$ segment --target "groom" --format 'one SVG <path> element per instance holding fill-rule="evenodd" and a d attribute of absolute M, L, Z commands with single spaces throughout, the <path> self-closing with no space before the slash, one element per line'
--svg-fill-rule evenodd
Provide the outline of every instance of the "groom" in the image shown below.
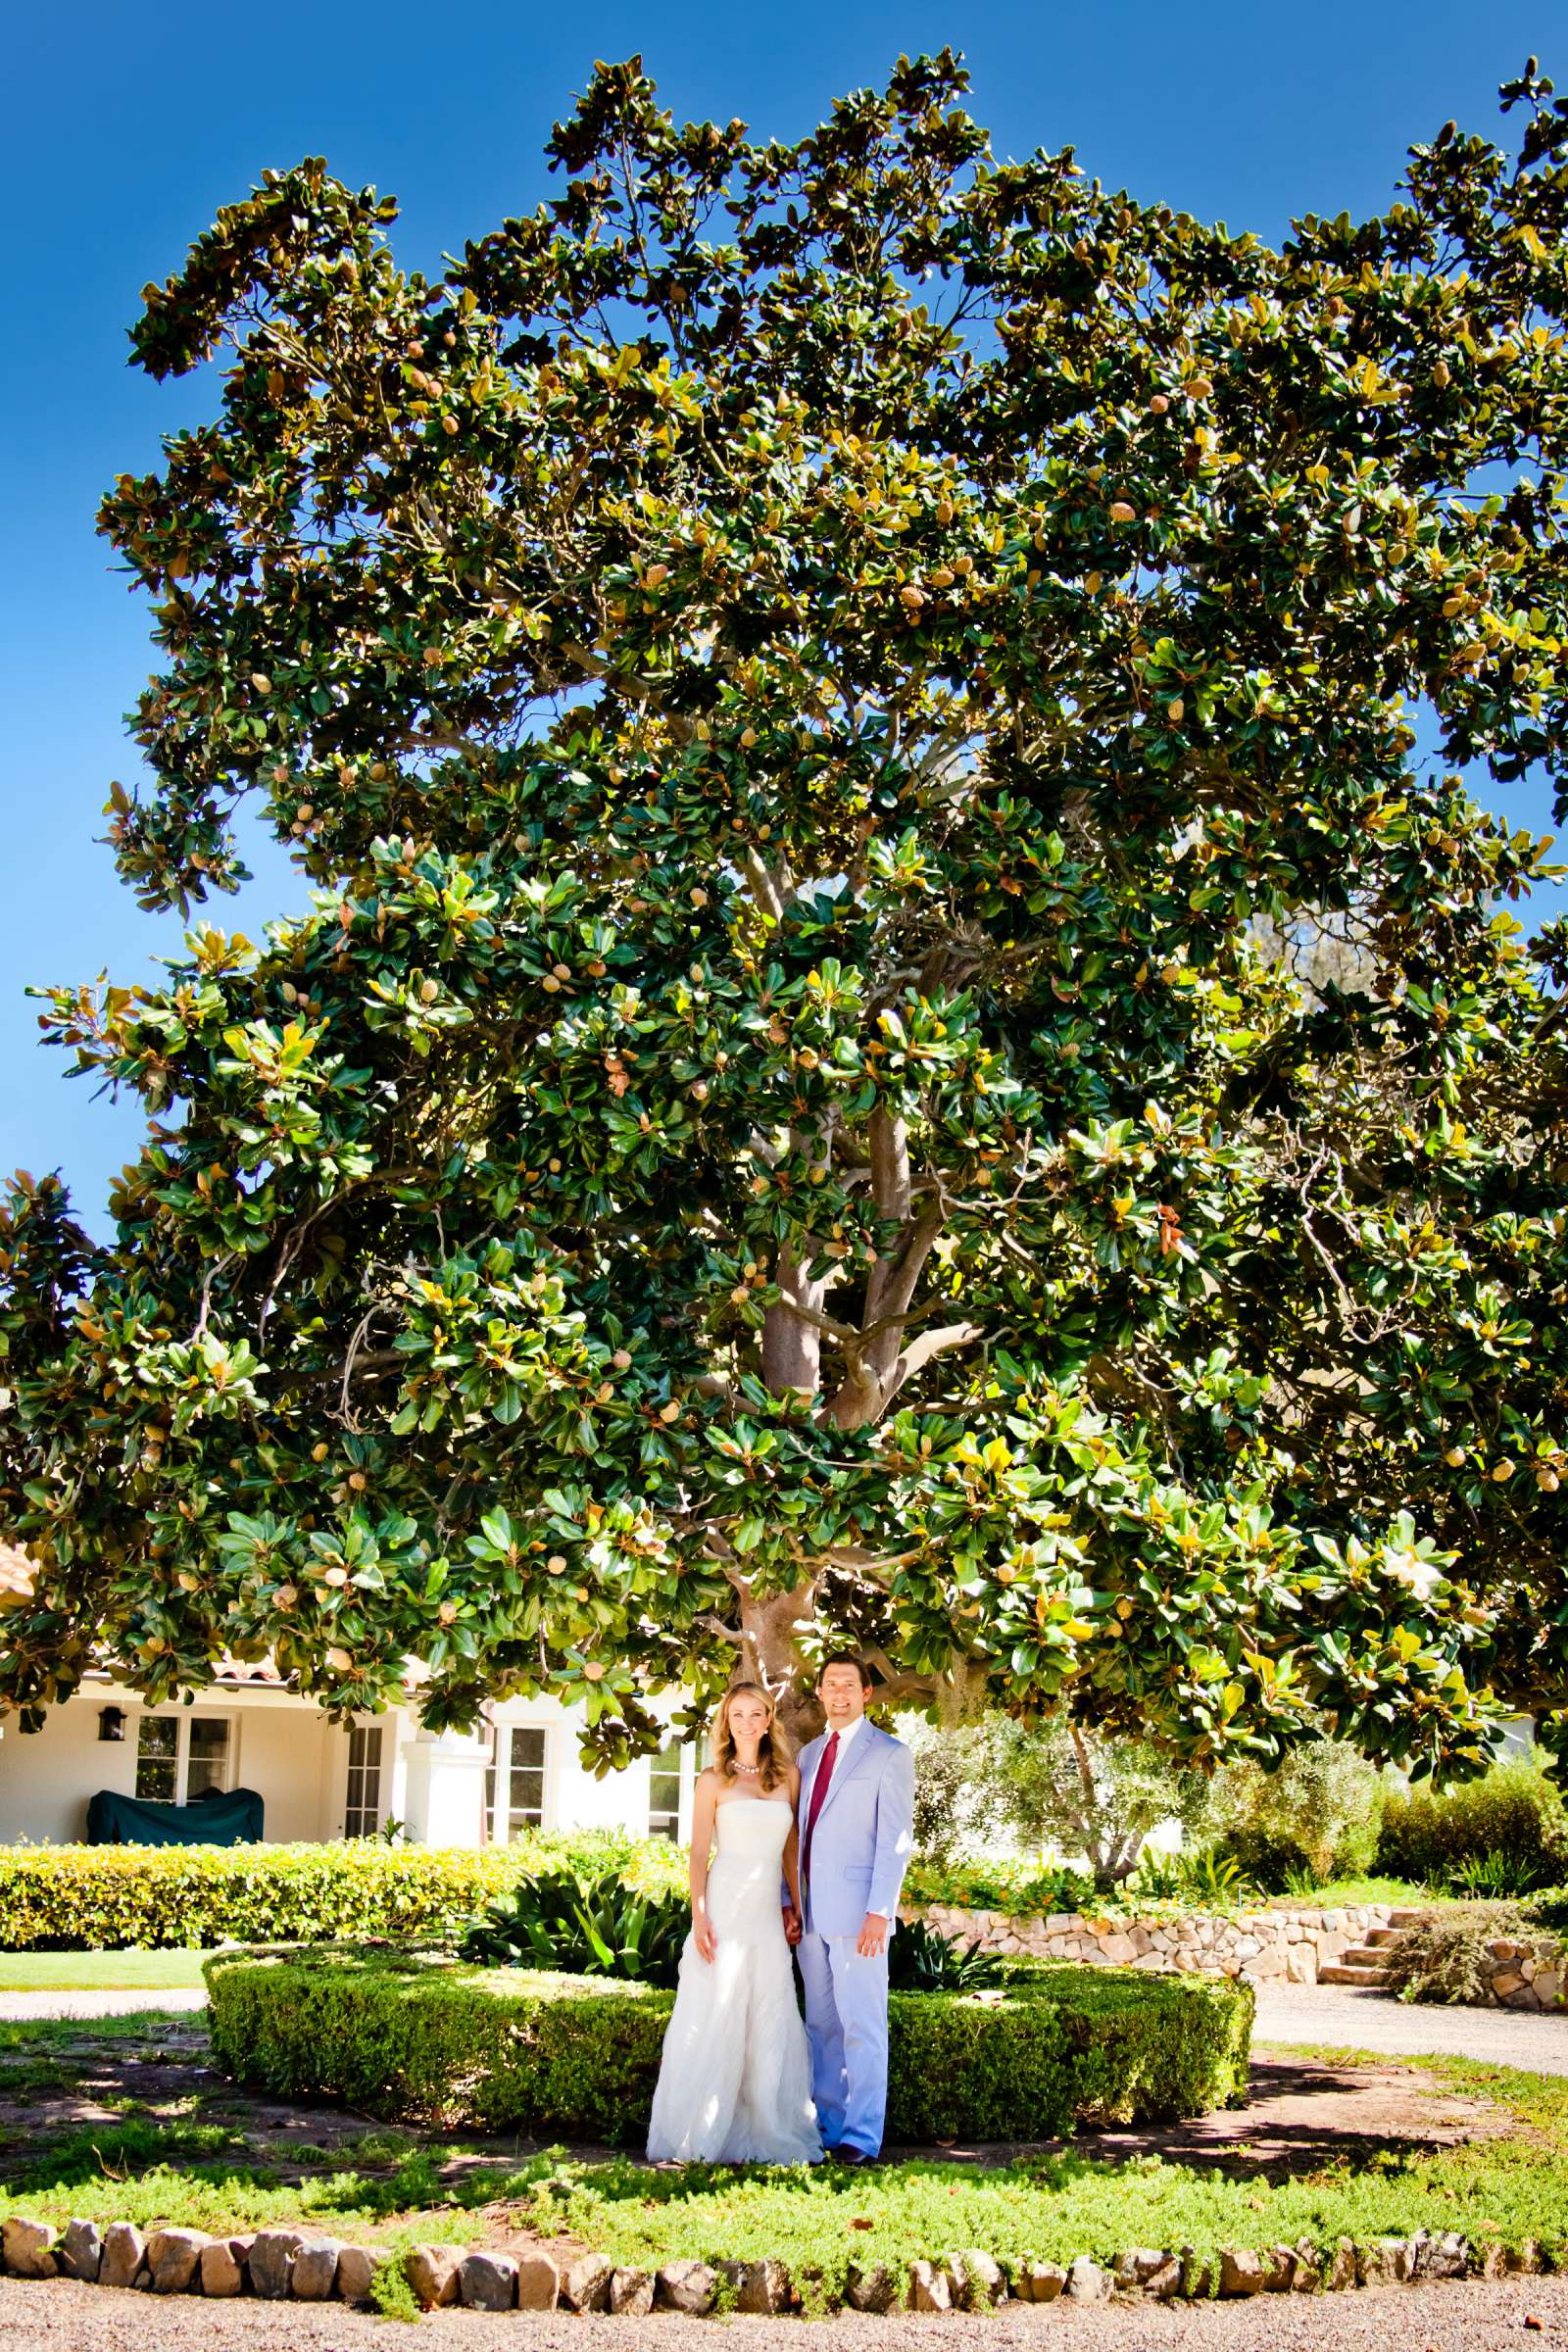
<path fill-rule="evenodd" d="M 888 2031 L 888 1943 L 912 1844 L 913 1758 L 910 1749 L 864 1720 L 872 1678 L 861 1660 L 851 1653 L 828 1655 L 817 1683 L 827 1730 L 800 1753 L 800 1868 L 804 1921 L 797 1923 L 786 1904 L 786 1930 L 799 1946 L 819 2130 L 828 2152 L 852 2166 L 872 2162 L 880 2152 L 887 2093 Z"/>

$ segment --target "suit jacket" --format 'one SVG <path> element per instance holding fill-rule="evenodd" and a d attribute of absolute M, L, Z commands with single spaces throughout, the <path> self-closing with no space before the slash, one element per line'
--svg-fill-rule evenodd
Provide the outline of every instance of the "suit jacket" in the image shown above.
<path fill-rule="evenodd" d="M 813 1831 L 810 1881 L 803 1889 L 807 1928 L 822 1936 L 857 1935 L 868 1911 L 883 1915 L 896 1925 L 900 1892 L 912 1848 L 914 1763 L 911 1749 L 868 1723 L 864 1723 L 836 1764 Z M 826 1742 L 826 1734 L 807 1744 L 798 1760 L 801 1777 L 800 1820 L 803 1854 L 813 1786 Z"/>

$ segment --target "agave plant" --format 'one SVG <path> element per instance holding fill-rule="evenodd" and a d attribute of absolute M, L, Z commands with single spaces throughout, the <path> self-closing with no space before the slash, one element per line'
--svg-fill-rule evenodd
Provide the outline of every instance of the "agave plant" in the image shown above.
<path fill-rule="evenodd" d="M 574 1872 L 554 1872 L 525 1880 L 507 1897 L 489 1905 L 467 1930 L 460 1945 L 461 1957 L 482 1965 L 523 1967 L 561 1973 L 604 1975 L 667 1986 L 674 1984 L 689 1920 L 685 1900 L 673 1893 L 639 1893 L 612 1872 L 590 1877 Z"/>
<path fill-rule="evenodd" d="M 601 1973 L 662 1985 L 673 1985 L 690 1922 L 688 1904 L 679 1895 L 640 1893 L 629 1888 L 618 1877 L 611 1873 L 595 1881 L 579 1882 L 580 1894 L 574 1909 L 575 1922 L 591 1956 L 584 1973 Z"/>
<path fill-rule="evenodd" d="M 1005 1979 L 1006 1965 L 999 1955 L 983 1950 L 977 1939 L 964 1946 L 956 1939 L 947 1937 L 921 1920 L 902 1925 L 890 1943 L 889 1989 L 901 1991 L 968 1991 L 996 1985 Z"/>
<path fill-rule="evenodd" d="M 1250 1899 L 1257 1890 L 1235 1856 L 1206 1850 L 1182 1859 L 1182 1895 L 1191 1900 L 1226 1903 Z"/>

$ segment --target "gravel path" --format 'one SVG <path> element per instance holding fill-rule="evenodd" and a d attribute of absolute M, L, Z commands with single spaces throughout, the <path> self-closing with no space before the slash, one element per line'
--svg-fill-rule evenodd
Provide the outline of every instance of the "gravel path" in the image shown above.
<path fill-rule="evenodd" d="M 1451 2054 L 1551 2074 L 1568 2074 L 1568 2014 L 1552 2016 L 1515 2010 L 1406 2004 L 1383 1993 L 1337 1985 L 1281 1986 L 1259 1985 L 1253 2044 L 1305 2044 L 1405 2055 Z"/>
<path fill-rule="evenodd" d="M 0 2021 L 13 2022 L 58 2019 L 79 2019 L 145 2012 L 190 2012 L 205 2009 L 207 1996 L 204 1987 L 148 1987 L 144 1988 L 11 1990 L 0 1994 Z"/>
<path fill-rule="evenodd" d="M 736 2319 L 707 2323 L 663 2315 L 648 2321 L 439 2313 L 426 2317 L 407 2337 L 415 2352 L 1520 2352 L 1526 2344 L 1568 2346 L 1568 2278 L 1427 2286 L 1184 2307 L 1150 2306 L 1015 2308 L 988 2317 L 876 2319 L 845 2314 L 820 2323 Z M 176 2298 L 150 2300 L 62 2280 L 36 2284 L 0 2279 L 0 2327 L 7 2352 L 385 2352 L 394 2329 L 376 2316 L 343 2309 Z"/>

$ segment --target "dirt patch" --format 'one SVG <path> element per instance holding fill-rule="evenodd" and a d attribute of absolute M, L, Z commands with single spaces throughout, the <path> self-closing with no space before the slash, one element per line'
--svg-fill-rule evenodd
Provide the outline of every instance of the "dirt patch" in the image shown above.
<path fill-rule="evenodd" d="M 1406 2066 L 1338 2066 L 1279 2057 L 1258 2057 L 1251 2064 L 1247 2106 L 1169 2126 L 1112 2129 L 1097 2132 L 1089 2143 L 1097 2153 L 1114 2157 L 1155 2153 L 1172 2161 L 1218 2167 L 1228 2173 L 1315 2171 L 1338 2159 L 1363 2160 L 1376 2150 L 1411 2154 L 1517 2132 L 1517 2118 L 1486 2097 L 1458 2093 L 1425 2069 Z"/>
<path fill-rule="evenodd" d="M 1459 2095 L 1425 2069 L 1400 2065 L 1339 2066 L 1292 2058 L 1261 2056 L 1252 2061 L 1246 2106 L 1174 2123 L 1083 2130 L 1072 2144 L 1080 2151 L 1109 2161 L 1150 2155 L 1233 2175 L 1311 2173 L 1342 2159 L 1364 2160 L 1373 2152 L 1412 2153 L 1518 2132 L 1517 2118 L 1484 2097 Z M 999 2166 L 1066 2142 L 969 2145 L 955 2142 L 897 2152 Z"/>

